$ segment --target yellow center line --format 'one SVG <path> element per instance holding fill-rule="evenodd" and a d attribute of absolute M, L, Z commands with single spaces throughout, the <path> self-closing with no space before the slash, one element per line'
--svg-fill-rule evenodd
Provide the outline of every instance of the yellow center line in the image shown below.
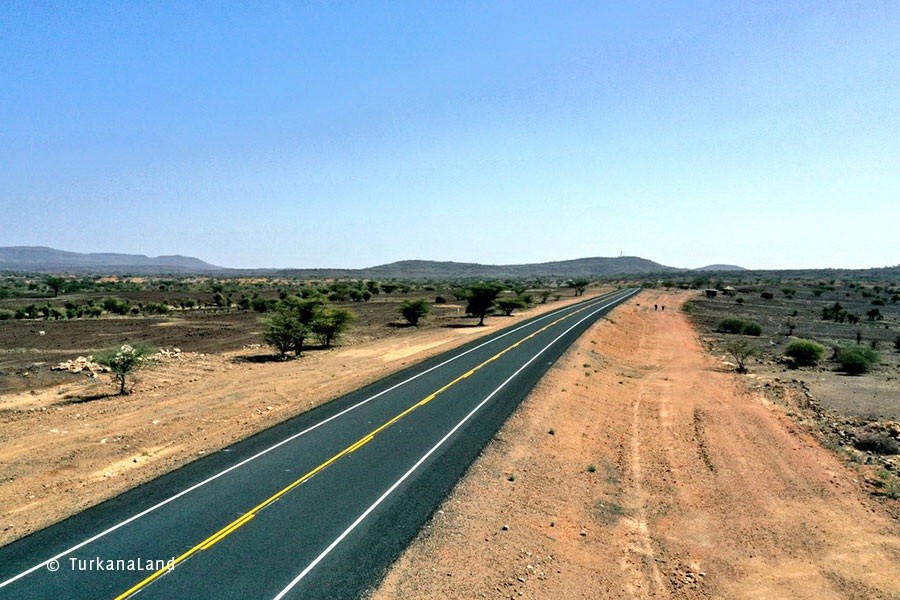
<path fill-rule="evenodd" d="M 411 406 L 368 434 L 273 495 L 228 525 L 224 527 L 175 559 L 172 566 L 176 566 L 200 550 L 205 550 L 221 540 L 251 520 L 260 511 L 345 455 L 351 453 L 372 440 L 374 436 L 401 419 L 419 407 L 425 405 L 441 393 L 462 380 L 467 378 L 485 366 L 499 358 L 509 351 L 553 326 L 583 311 L 593 307 L 604 300 L 600 300 L 572 312 L 546 325 L 507 347 L 462 375 L 443 386 L 422 400 Z M 157 571 L 118 596 L 114 600 L 123 600 L 171 570 L 167 567 Z"/>

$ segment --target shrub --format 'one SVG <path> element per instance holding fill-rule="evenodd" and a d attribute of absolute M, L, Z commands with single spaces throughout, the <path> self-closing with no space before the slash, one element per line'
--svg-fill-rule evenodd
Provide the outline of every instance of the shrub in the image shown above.
<path fill-rule="evenodd" d="M 446 298 L 442 296 L 437 296 L 434 303 L 437 304 L 446 304 L 447 302 Z"/>
<path fill-rule="evenodd" d="M 894 340 L 893 345 L 895 350 L 899 352 L 900 352 L 900 335 L 898 335 Z"/>
<path fill-rule="evenodd" d="M 348 329 L 351 322 L 355 319 L 355 315 L 349 310 L 340 308 L 329 308 L 321 311 L 316 315 L 311 324 L 312 331 L 318 335 L 325 347 L 330 347 L 336 337 Z"/>
<path fill-rule="evenodd" d="M 745 321 L 737 317 L 729 316 L 721 320 L 718 327 L 718 331 L 725 333 L 740 334 L 744 330 Z"/>
<path fill-rule="evenodd" d="M 746 321 L 742 333 L 746 335 L 757 336 L 761 335 L 762 331 L 761 327 L 758 323 L 751 321 Z"/>
<path fill-rule="evenodd" d="M 129 301 L 110 296 L 103 300 L 102 306 L 106 311 L 113 314 L 124 315 L 128 314 L 130 308 Z"/>
<path fill-rule="evenodd" d="M 868 311 L 865 313 L 870 321 L 880 320 L 884 318 L 879 309 L 875 308 Z"/>
<path fill-rule="evenodd" d="M 127 392 L 125 387 L 127 375 L 144 365 L 150 350 L 145 347 L 136 345 L 123 344 L 120 348 L 108 351 L 95 358 L 94 361 L 109 368 L 115 378 L 119 383 L 119 394 L 124 396 Z"/>
<path fill-rule="evenodd" d="M 747 371 L 746 366 L 747 361 L 756 354 L 756 350 L 743 340 L 728 342 L 724 347 L 726 351 L 732 356 L 735 361 L 737 368 L 736 370 L 740 373 L 744 373 Z"/>
<path fill-rule="evenodd" d="M 841 347 L 836 349 L 836 358 L 839 364 L 840 370 L 851 375 L 858 375 L 868 373 L 872 367 L 879 359 L 878 353 L 872 349 L 861 346 L 850 346 L 846 347 Z"/>
<path fill-rule="evenodd" d="M 785 350 L 784 354 L 792 359 L 797 366 L 814 366 L 822 357 L 825 350 L 824 346 L 811 340 L 795 340 L 788 344 Z"/>
<path fill-rule="evenodd" d="M 520 297 L 512 298 L 508 297 L 496 299 L 496 306 L 507 316 L 511 316 L 512 312 L 517 309 L 523 309 L 527 307 L 526 302 Z"/>
<path fill-rule="evenodd" d="M 398 309 L 400 313 L 408 322 L 411 326 L 417 326 L 420 319 L 429 313 L 431 308 L 426 299 L 414 299 L 408 300 L 401 303 Z"/>
<path fill-rule="evenodd" d="M 163 303 L 156 303 L 150 302 L 143 305 L 141 309 L 144 314 L 153 315 L 164 315 L 168 313 L 168 306 Z"/>
<path fill-rule="evenodd" d="M 854 441 L 854 445 L 857 449 L 887 455 L 893 455 L 900 454 L 900 443 L 886 433 L 878 432 L 864 432 L 856 437 Z"/>
<path fill-rule="evenodd" d="M 16 313 L 10 310 L 2 309 L 0 309 L 0 320 L 9 320 L 14 318 Z"/>
<path fill-rule="evenodd" d="M 264 298 L 256 297 L 250 300 L 250 306 L 255 312 L 264 313 L 269 310 L 269 303 Z"/>
<path fill-rule="evenodd" d="M 760 296 L 762 298 L 767 300 L 771 300 L 774 298 L 774 294 L 771 292 L 762 292 Z"/>
<path fill-rule="evenodd" d="M 265 342 L 269 345 L 278 350 L 282 358 L 287 358 L 287 351 L 294 350 L 296 356 L 300 356 L 304 342 L 309 333 L 309 329 L 305 324 L 301 323 L 298 317 L 288 309 L 283 309 L 269 319 L 263 319 L 267 328 L 263 335 Z"/>
<path fill-rule="evenodd" d="M 789 330 L 788 331 L 788 336 L 792 336 L 795 329 L 796 329 L 797 325 L 796 321 L 790 320 L 786 320 L 784 323 L 784 327 Z"/>

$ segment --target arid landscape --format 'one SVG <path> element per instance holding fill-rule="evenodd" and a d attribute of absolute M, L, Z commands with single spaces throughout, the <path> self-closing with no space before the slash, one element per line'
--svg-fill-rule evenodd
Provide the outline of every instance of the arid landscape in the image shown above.
<path fill-rule="evenodd" d="M 0 600 L 570 600 L 900 600 L 900 221 L 899 2 L 419 2 L 13 2 L 0 2 L 0 475 Z"/>
<path fill-rule="evenodd" d="M 171 316 L 104 316 L 93 319 L 49 320 L 20 319 L 0 323 L 0 333 L 6 352 L 5 390 L 0 391 L 0 462 L 4 465 L 0 499 L 0 545 L 20 537 L 175 468 L 425 358 L 522 320 L 581 300 L 569 288 L 560 288 L 544 303 L 508 316 L 491 317 L 484 328 L 477 328 L 458 303 L 435 304 L 435 311 L 414 329 L 404 325 L 397 309 L 404 296 L 382 298 L 350 305 L 358 318 L 338 347 L 329 350 L 312 348 L 300 360 L 283 362 L 264 345 L 260 312 L 216 308 L 172 311 Z M 76 361 L 70 370 L 53 370 L 60 364 L 122 342 L 146 342 L 160 349 L 149 366 L 135 374 L 130 395 L 118 397 L 109 373 L 82 368 Z M 134 303 L 156 299 L 156 294 L 122 293 Z M 593 285 L 588 294 L 603 293 L 613 288 Z M 60 305 L 70 301 L 64 296 L 54 301 Z"/>
<path fill-rule="evenodd" d="M 898 502 L 873 496 L 859 464 L 847 465 L 842 454 L 823 447 L 814 429 L 796 414 L 797 407 L 772 399 L 782 393 L 783 374 L 754 377 L 752 386 L 719 357 L 705 354 L 700 337 L 677 306 L 697 298 L 696 292 L 648 291 L 597 324 L 568 351 L 500 432 L 371 597 L 376 598 L 895 598 L 900 595 Z"/>

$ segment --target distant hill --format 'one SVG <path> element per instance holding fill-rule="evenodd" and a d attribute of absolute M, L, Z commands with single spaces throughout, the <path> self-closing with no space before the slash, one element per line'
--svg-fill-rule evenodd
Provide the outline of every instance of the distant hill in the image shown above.
<path fill-rule="evenodd" d="M 287 276 L 330 277 L 403 278 L 419 279 L 508 278 L 554 277 L 567 278 L 617 274 L 661 273 L 678 270 L 646 259 L 635 257 L 618 257 L 614 258 L 595 257 L 570 260 L 530 264 L 490 265 L 445 261 L 407 260 L 361 269 L 280 269 L 275 274 Z"/>
<path fill-rule="evenodd" d="M 63 251 L 45 247 L 0 247 L 0 270 L 13 271 L 130 274 L 212 274 L 220 276 L 247 275 L 266 275 L 308 277 L 332 277 L 422 279 L 505 279 L 546 277 L 565 278 L 590 277 L 609 275 L 633 275 L 685 271 L 638 257 L 595 257 L 561 261 L 527 264 L 493 265 L 444 261 L 406 260 L 360 269 L 230 269 L 213 265 L 196 258 L 177 255 L 153 257 L 138 255 L 107 253 L 80 253 Z M 705 269 L 720 268 L 740 269 L 723 265 L 714 265 Z"/>
<path fill-rule="evenodd" d="M 19 247 L 0 247 L 0 269 L 5 270 L 52 272 L 90 272 L 143 274 L 160 273 L 200 273 L 223 270 L 222 268 L 191 257 L 176 255 L 153 257 L 138 255 L 107 253 L 80 253 L 63 251 L 45 247 L 17 246 Z"/>
<path fill-rule="evenodd" d="M 696 269 L 694 270 L 701 271 L 743 271 L 748 270 L 742 267 L 736 265 L 722 264 L 714 264 L 710 265 Z"/>

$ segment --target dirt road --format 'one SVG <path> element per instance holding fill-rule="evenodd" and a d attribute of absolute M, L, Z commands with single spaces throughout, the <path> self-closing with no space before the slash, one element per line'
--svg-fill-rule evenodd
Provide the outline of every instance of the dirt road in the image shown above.
<path fill-rule="evenodd" d="M 853 480 L 857 475 L 797 425 L 778 407 L 746 392 L 738 379 L 703 354 L 690 325 L 678 309 L 681 297 L 646 293 L 595 325 L 544 378 L 414 543 L 389 572 L 374 598 L 420 597 L 425 598 L 900 598 L 900 525 Z M 653 303 L 665 304 L 670 310 L 654 311 Z"/>

